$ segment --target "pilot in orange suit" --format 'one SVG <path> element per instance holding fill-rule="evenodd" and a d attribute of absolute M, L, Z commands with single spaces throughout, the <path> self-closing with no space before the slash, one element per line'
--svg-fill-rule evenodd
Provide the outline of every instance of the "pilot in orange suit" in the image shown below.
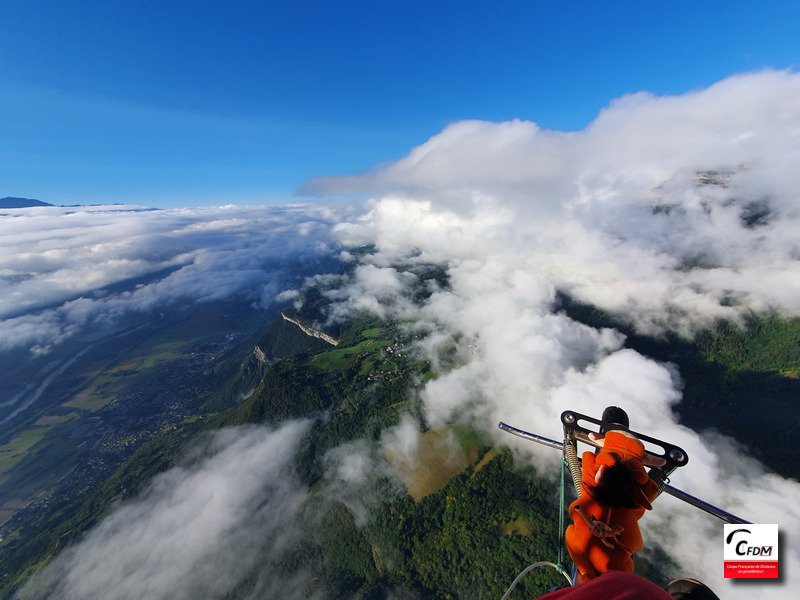
<path fill-rule="evenodd" d="M 569 553 L 578 570 L 578 582 L 584 582 L 610 571 L 633 572 L 632 554 L 640 550 L 644 543 L 637 523 L 659 492 L 658 485 L 650 479 L 644 466 L 645 456 L 644 445 L 631 433 L 623 429 L 605 432 L 604 439 L 591 435 L 602 447 L 597 454 L 589 451 L 582 453 L 581 496 L 568 507 L 574 523 L 566 529 L 566 542 Z"/>

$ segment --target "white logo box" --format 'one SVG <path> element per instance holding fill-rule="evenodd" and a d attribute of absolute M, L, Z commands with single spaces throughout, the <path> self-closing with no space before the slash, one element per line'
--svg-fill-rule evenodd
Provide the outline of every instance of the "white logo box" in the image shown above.
<path fill-rule="evenodd" d="M 745 578 L 778 578 L 778 524 L 724 524 L 724 577 Z"/>

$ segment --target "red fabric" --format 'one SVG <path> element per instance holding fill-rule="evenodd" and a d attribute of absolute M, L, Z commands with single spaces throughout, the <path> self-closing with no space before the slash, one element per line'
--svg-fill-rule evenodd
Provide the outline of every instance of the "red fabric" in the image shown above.
<path fill-rule="evenodd" d="M 565 537 L 568 550 L 574 563 L 586 580 L 611 571 L 633 572 L 633 564 L 631 555 L 642 548 L 643 542 L 637 522 L 645 512 L 644 506 L 634 509 L 609 507 L 601 504 L 592 497 L 587 486 L 594 484 L 597 471 L 601 465 L 612 466 L 613 460 L 612 453 L 631 469 L 642 490 L 640 502 L 648 506 L 658 493 L 658 486 L 650 479 L 643 465 L 644 446 L 638 439 L 617 431 L 610 431 L 605 436 L 604 445 L 597 455 L 586 451 L 582 457 L 582 468 L 581 497 L 570 505 L 569 511 L 574 523 L 567 528 Z M 597 537 L 592 534 L 587 523 L 576 511 L 577 506 L 585 513 L 613 527 L 619 525 L 625 529 L 615 538 L 624 549 L 614 549 L 607 546 Z"/>
<path fill-rule="evenodd" d="M 539 597 L 540 600 L 675 600 L 672 596 L 663 589 L 644 578 L 631 573 L 619 572 L 609 572 L 593 579 L 589 582 L 551 592 Z"/>

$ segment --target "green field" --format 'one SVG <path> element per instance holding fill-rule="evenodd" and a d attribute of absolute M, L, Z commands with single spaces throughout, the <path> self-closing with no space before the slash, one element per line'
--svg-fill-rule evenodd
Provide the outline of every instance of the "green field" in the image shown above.
<path fill-rule="evenodd" d="M 6 444 L 0 448 L 0 475 L 4 475 L 9 471 L 28 455 L 29 451 L 44 438 L 52 426 L 34 426 L 16 435 Z"/>
<path fill-rule="evenodd" d="M 73 379 L 72 391 L 55 410 L 57 414 L 44 414 L 33 423 L 15 433 L 6 444 L 0 447 L 0 506 L 12 506 L 17 508 L 3 511 L 4 518 L 54 486 L 91 448 L 93 443 L 82 444 L 90 439 L 79 428 L 85 421 L 82 417 L 98 412 L 123 393 L 134 390 L 147 393 L 148 388 L 154 385 L 159 367 L 186 356 L 187 348 L 208 336 L 205 328 L 201 328 L 196 336 L 176 335 L 175 328 L 156 328 L 129 344 L 120 346 L 105 355 L 86 356 L 87 360 Z"/>
<path fill-rule="evenodd" d="M 54 486 L 64 475 L 70 471 L 91 448 L 85 437 L 75 434 L 80 421 L 72 418 L 59 424 L 32 427 L 15 436 L 9 443 L 0 450 L 0 464 L 2 468 L 0 482 L 0 496 L 5 504 L 9 502 L 18 506 L 23 506 Z"/>
<path fill-rule="evenodd" d="M 185 355 L 182 350 L 186 346 L 185 342 L 170 341 L 158 343 L 154 346 L 141 348 L 132 356 L 126 356 L 96 374 L 89 380 L 88 385 L 62 406 L 93 412 L 98 411 L 112 401 L 120 394 L 131 388 L 142 389 L 146 384 L 147 377 L 153 369 Z"/>
<path fill-rule="evenodd" d="M 525 519 L 520 518 L 513 521 L 506 523 L 500 525 L 499 529 L 500 531 L 500 535 L 506 536 L 511 535 L 519 535 L 526 536 L 532 534 L 534 529 L 532 522 Z"/>
<path fill-rule="evenodd" d="M 376 359 L 375 354 L 379 355 L 382 348 L 391 343 L 385 340 L 366 339 L 352 347 L 338 348 L 316 355 L 312 360 L 312 364 L 316 367 L 325 370 L 344 370 L 353 367 L 359 359 L 359 355 L 364 354 L 362 371 L 366 368 L 367 372 Z"/>

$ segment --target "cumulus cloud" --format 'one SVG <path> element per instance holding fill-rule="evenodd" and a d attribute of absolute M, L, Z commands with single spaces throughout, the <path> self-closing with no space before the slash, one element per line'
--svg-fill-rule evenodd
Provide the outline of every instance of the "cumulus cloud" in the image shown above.
<path fill-rule="evenodd" d="M 23 598 L 47 598 L 168 599 L 220 598 L 248 576 L 259 560 L 260 591 L 282 592 L 282 597 L 304 598 L 302 574 L 290 577 L 281 575 L 275 563 L 287 548 L 295 547 L 303 528 L 292 520 L 308 493 L 298 481 L 292 465 L 298 442 L 308 429 L 308 422 L 290 422 L 275 430 L 256 426 L 224 429 L 195 447 L 185 464 L 157 476 L 142 494 L 119 506 L 78 544 L 64 551 L 20 593 Z"/>
<path fill-rule="evenodd" d="M 391 266 L 381 267 L 371 264 L 357 266 L 346 290 L 333 289 L 325 294 L 335 302 L 329 314 L 329 322 L 334 323 L 339 322 L 351 315 L 363 311 L 371 312 L 384 318 L 390 311 L 394 313 L 400 310 L 398 305 L 403 304 L 409 306 L 409 302 L 404 302 L 403 295 L 417 278 L 413 273 L 399 272 Z"/>
<path fill-rule="evenodd" d="M 800 76 L 787 72 L 762 72 L 732 77 L 708 88 L 679 96 L 657 97 L 642 93 L 619 99 L 610 105 L 582 132 L 546 131 L 529 122 L 488 123 L 471 121 L 455 123 L 400 160 L 360 176 L 317 180 L 313 185 L 320 191 L 356 190 L 367 193 L 393 188 L 394 195 L 378 195 L 369 217 L 377 233 L 378 246 L 387 253 L 415 247 L 436 256 L 445 252 L 451 257 L 484 256 L 505 247 L 505 251 L 530 261 L 530 267 L 578 298 L 630 316 L 642 329 L 653 331 L 666 325 L 686 331 L 694 324 L 707 324 L 711 318 L 735 316 L 724 301 L 732 296 L 750 306 L 800 313 L 796 291 L 798 246 L 791 233 L 797 229 L 799 181 L 791 160 L 800 149 L 800 109 L 792 100 L 800 90 Z M 339 226 L 356 239 L 367 225 L 364 221 Z"/>

